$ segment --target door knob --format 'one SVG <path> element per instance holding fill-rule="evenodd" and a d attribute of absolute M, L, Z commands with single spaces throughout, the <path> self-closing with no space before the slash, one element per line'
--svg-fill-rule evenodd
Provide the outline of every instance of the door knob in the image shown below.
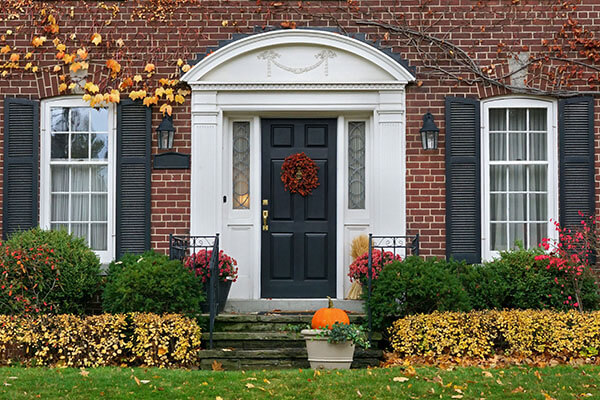
<path fill-rule="evenodd" d="M 268 218 L 269 212 L 268 210 L 263 210 L 262 213 L 263 222 L 262 229 L 263 231 L 267 231 L 269 230 L 268 221 L 267 222 Z"/>

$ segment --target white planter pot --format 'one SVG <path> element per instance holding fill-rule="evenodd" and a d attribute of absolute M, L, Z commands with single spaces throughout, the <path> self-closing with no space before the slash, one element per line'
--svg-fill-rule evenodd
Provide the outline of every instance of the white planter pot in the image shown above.
<path fill-rule="evenodd" d="M 327 337 L 316 336 L 323 330 L 306 329 L 301 331 L 306 341 L 308 359 L 312 369 L 349 369 L 352 364 L 355 346 L 353 342 L 333 343 L 327 343 Z"/>

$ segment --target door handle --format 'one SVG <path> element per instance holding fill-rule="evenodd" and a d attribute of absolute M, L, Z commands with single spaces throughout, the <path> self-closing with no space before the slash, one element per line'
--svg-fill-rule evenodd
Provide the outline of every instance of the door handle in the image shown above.
<path fill-rule="evenodd" d="M 262 229 L 263 231 L 267 231 L 269 230 L 268 221 L 267 222 L 268 218 L 269 212 L 268 210 L 263 210 L 262 213 L 263 222 Z"/>

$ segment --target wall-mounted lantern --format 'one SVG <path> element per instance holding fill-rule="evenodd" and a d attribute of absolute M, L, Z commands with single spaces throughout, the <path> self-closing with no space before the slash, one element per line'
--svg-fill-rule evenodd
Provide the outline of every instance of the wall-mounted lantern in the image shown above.
<path fill-rule="evenodd" d="M 437 149 L 438 145 L 439 129 L 435 124 L 433 115 L 428 111 L 423 117 L 423 125 L 420 131 L 422 146 L 424 150 L 433 150 Z"/>
<path fill-rule="evenodd" d="M 173 144 L 174 136 L 175 129 L 173 125 L 172 117 L 166 114 L 157 129 L 158 148 L 162 150 L 171 149 L 173 148 Z"/>

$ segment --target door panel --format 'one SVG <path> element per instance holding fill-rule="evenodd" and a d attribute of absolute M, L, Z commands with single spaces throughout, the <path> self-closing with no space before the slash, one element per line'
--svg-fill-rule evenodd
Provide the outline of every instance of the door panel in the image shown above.
<path fill-rule="evenodd" d="M 269 229 L 261 232 L 261 297 L 266 298 L 322 298 L 326 296 L 335 296 L 336 210 L 336 119 L 262 119 L 262 199 L 268 200 L 268 205 L 263 205 L 261 209 L 269 211 L 268 224 Z M 280 175 L 281 167 L 286 156 L 303 152 L 316 162 L 318 169 L 319 186 L 309 195 L 305 197 L 285 191 Z"/>

